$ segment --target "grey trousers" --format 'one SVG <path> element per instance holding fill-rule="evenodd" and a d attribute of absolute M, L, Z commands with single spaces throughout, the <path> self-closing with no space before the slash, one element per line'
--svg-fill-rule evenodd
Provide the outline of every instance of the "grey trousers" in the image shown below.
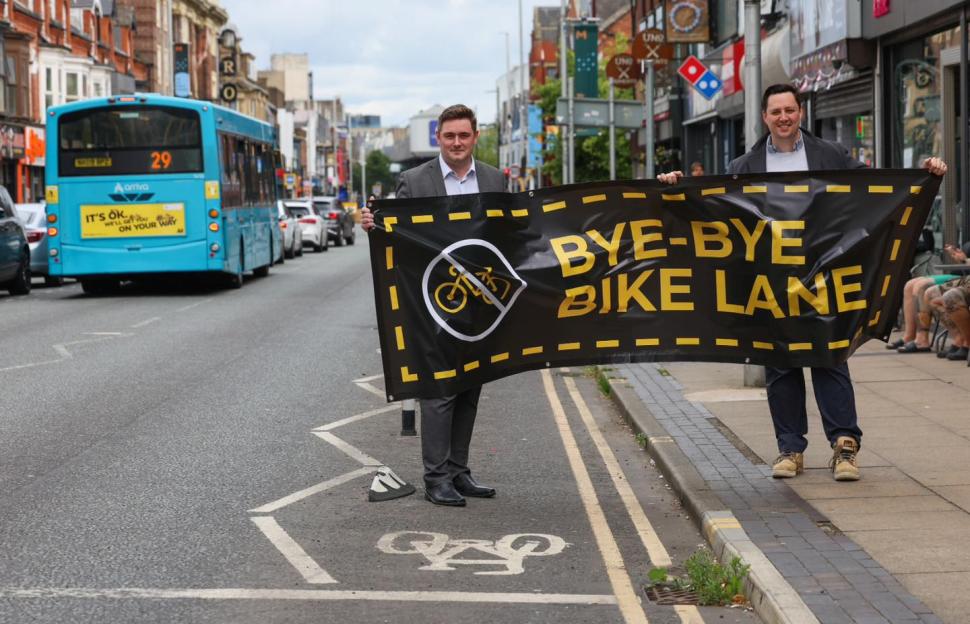
<path fill-rule="evenodd" d="M 468 466 L 469 449 L 481 390 L 480 386 L 460 393 L 442 398 L 420 399 L 421 421 L 422 455 L 425 473 L 424 478 L 426 486 L 433 486 L 453 479 L 461 473 L 470 473 Z"/>

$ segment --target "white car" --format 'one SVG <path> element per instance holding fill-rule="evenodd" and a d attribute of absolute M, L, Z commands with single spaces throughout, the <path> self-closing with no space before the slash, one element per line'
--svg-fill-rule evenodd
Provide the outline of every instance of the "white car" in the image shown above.
<path fill-rule="evenodd" d="M 302 233 L 302 243 L 311 245 L 317 252 L 327 251 L 329 246 L 328 235 L 328 220 L 317 212 L 311 199 L 297 199 L 283 200 L 284 206 L 293 216 L 297 217 Z"/>
<path fill-rule="evenodd" d="M 284 200 L 278 200 L 278 216 L 279 224 L 283 237 L 283 254 L 285 258 L 290 259 L 303 254 L 302 235 L 302 227 L 297 216 L 294 215 L 286 205 Z"/>

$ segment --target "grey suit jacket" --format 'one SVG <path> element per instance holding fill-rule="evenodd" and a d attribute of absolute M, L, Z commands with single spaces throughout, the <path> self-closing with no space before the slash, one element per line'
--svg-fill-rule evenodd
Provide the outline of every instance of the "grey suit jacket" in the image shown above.
<path fill-rule="evenodd" d="M 438 156 L 436 157 L 424 163 L 401 173 L 396 190 L 396 198 L 411 198 L 447 196 Z M 480 192 L 502 192 L 506 191 L 504 177 L 499 170 L 483 162 L 475 160 L 475 168 Z"/>

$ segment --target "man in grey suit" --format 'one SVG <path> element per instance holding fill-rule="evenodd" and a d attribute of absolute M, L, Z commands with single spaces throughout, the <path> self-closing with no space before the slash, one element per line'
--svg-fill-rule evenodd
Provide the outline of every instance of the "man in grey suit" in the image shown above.
<path fill-rule="evenodd" d="M 469 449 L 481 390 L 479 386 L 451 396 L 421 399 L 422 450 L 426 499 L 437 505 L 465 506 L 465 496 L 486 498 L 495 496 L 495 489 L 477 484 L 468 467 Z M 504 177 L 498 169 L 474 159 L 473 151 L 479 135 L 475 113 L 461 104 L 448 107 L 439 115 L 436 136 L 441 151 L 438 157 L 401 174 L 396 191 L 396 198 L 410 198 L 506 191 Z M 366 232 L 374 228 L 373 214 L 366 207 L 362 211 L 362 227 Z"/>

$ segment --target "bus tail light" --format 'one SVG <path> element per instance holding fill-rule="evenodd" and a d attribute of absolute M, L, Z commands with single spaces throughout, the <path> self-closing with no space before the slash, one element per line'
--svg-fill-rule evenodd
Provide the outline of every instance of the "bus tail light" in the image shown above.
<path fill-rule="evenodd" d="M 56 257 L 58 254 L 59 253 L 57 248 L 53 248 L 49 250 L 49 255 L 52 257 Z"/>
<path fill-rule="evenodd" d="M 210 231 L 214 232 L 218 232 L 220 228 L 219 224 L 217 223 L 211 223 L 209 226 Z"/>
<path fill-rule="evenodd" d="M 216 209 L 211 209 L 209 212 L 209 216 L 214 219 L 219 217 L 219 211 Z"/>
<path fill-rule="evenodd" d="M 210 247 L 210 251 L 214 253 L 217 253 L 221 248 L 219 244 L 217 243 L 213 243 Z"/>
<path fill-rule="evenodd" d="M 47 235 L 50 237 L 54 237 L 58 235 L 59 231 L 56 227 L 49 227 L 47 231 Z"/>
<path fill-rule="evenodd" d="M 53 214 L 49 214 L 48 213 L 47 218 L 48 223 L 52 223 L 50 224 L 56 223 L 57 219 L 57 215 Z"/>
<path fill-rule="evenodd" d="M 40 241 L 43 237 L 46 231 L 42 229 L 31 229 L 26 231 L 26 236 L 28 243 L 36 243 Z"/>

